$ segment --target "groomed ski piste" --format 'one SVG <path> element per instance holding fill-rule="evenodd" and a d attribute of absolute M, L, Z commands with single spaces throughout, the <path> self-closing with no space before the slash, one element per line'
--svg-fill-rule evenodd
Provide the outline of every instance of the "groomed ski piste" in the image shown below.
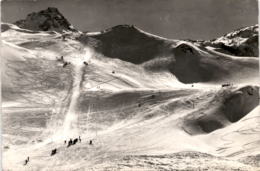
<path fill-rule="evenodd" d="M 2 87 L 3 169 L 16 171 L 29 170 L 99 170 L 238 170 L 260 170 L 260 148 L 259 75 L 258 57 L 246 56 L 237 56 L 217 50 L 211 46 L 202 46 L 190 41 L 164 39 L 130 26 L 119 26 L 97 34 L 74 32 L 66 32 L 67 36 L 64 40 L 61 33 L 53 31 L 34 31 L 23 29 L 11 24 L 2 24 L 6 29 L 2 32 L 1 55 Z M 125 31 L 135 36 L 145 37 L 139 45 L 130 37 L 122 37 L 130 42 L 116 42 Z M 81 141 L 68 147 L 69 139 L 78 139 L 80 135 Z M 153 54 L 144 54 L 154 45 L 156 46 Z M 56 149 L 56 153 L 51 155 L 52 149 Z M 31 159 L 24 165 L 27 157 Z M 145 57 L 140 59 L 139 53 Z"/>

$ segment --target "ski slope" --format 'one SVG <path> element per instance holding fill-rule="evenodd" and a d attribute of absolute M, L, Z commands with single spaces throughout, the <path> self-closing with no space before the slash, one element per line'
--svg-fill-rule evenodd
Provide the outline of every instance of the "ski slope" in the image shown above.
<path fill-rule="evenodd" d="M 171 47 L 172 54 L 157 56 L 137 64 L 133 61 L 107 56 L 94 48 L 76 39 L 77 33 L 73 33 L 63 41 L 60 33 L 39 31 L 34 33 L 9 24 L 10 29 L 2 32 L 1 67 L 3 82 L 2 86 L 3 128 L 3 169 L 8 170 L 138 170 L 170 170 L 174 169 L 209 170 L 255 170 L 260 169 L 258 157 L 260 153 L 259 106 L 258 58 L 236 57 L 219 53 L 209 48 L 205 49 L 188 42 L 183 41 L 175 42 Z M 64 141 L 81 136 L 82 141 L 68 148 Z M 211 70 L 213 74 L 210 80 L 204 78 Z M 57 155 L 50 156 L 51 150 L 57 148 Z M 231 86 L 221 87 L 223 83 L 235 83 Z M 28 165 L 23 164 L 28 155 L 30 159 Z M 93 140 L 93 145 L 89 145 L 89 140 Z M 200 68 L 190 67 L 197 64 Z M 64 61 L 60 60 L 60 56 L 64 56 Z M 186 61 L 196 61 L 191 63 Z"/>

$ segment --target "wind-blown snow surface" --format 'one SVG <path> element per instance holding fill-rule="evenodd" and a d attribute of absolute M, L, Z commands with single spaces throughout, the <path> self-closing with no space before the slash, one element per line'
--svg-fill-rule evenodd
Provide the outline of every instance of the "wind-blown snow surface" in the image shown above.
<path fill-rule="evenodd" d="M 77 33 L 70 33 L 66 40 L 62 40 L 61 33 L 24 30 L 10 24 L 4 24 L 9 27 L 2 32 L 1 65 L 2 74 L 3 126 L 3 169 L 8 170 L 139 170 L 259 170 L 260 140 L 259 90 L 258 73 L 258 57 L 237 57 L 218 52 L 209 47 L 202 47 L 195 43 L 184 41 L 163 39 L 127 26 L 121 26 L 103 33 L 85 35 L 78 37 Z M 82 141 L 68 148 L 63 141 L 81 136 Z M 120 37 L 121 32 L 132 32 L 130 37 Z M 234 86 L 220 87 L 222 83 L 234 83 Z M 51 150 L 57 148 L 57 155 L 50 156 Z M 28 155 L 30 158 L 29 164 L 24 165 L 24 161 Z M 64 61 L 70 62 L 64 68 Z M 60 56 L 64 57 L 65 61 L 59 60 Z M 88 144 L 92 138 L 93 145 Z"/>

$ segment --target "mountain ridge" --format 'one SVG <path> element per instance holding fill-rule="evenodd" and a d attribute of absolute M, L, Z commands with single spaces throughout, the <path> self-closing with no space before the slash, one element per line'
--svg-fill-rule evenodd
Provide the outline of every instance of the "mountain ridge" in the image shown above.
<path fill-rule="evenodd" d="M 158 49 L 156 42 L 167 44 L 169 49 L 171 42 L 175 42 L 180 40 L 169 39 L 152 34 L 142 30 L 137 27 L 133 25 L 126 24 L 122 24 L 103 30 L 99 32 L 89 32 L 83 33 L 78 36 L 78 40 L 86 43 L 90 41 L 97 46 L 98 42 L 103 47 L 93 47 L 106 55 L 111 57 L 119 55 L 119 58 L 122 58 L 119 52 L 111 52 L 109 49 L 113 46 L 117 47 L 119 46 L 123 47 L 128 48 L 134 43 L 138 46 L 155 51 L 157 51 L 153 49 Z M 216 51 L 238 56 L 245 56 L 258 57 L 258 24 L 252 26 L 244 27 L 230 32 L 220 37 L 214 39 L 208 40 L 182 40 L 184 41 L 191 42 L 203 47 L 213 47 Z M 16 21 L 14 24 L 22 28 L 37 31 L 56 31 L 61 33 L 69 31 L 72 32 L 81 32 L 75 29 L 64 16 L 60 13 L 58 9 L 54 7 L 50 7 L 45 10 L 40 11 L 31 13 L 23 20 Z M 138 59 L 133 63 L 143 63 L 147 58 L 145 54 L 142 59 Z M 143 46 L 144 40 L 149 40 L 151 44 Z M 131 54 L 124 58 L 128 59 L 133 57 Z M 145 53 L 137 50 L 140 54 Z M 8 28 L 4 27 L 4 31 Z M 91 39 L 89 40 L 83 40 L 85 39 Z M 163 49 L 164 47 L 158 47 Z M 151 53 L 150 56 L 154 56 Z"/>
<path fill-rule="evenodd" d="M 42 10 L 38 12 L 34 12 L 27 15 L 26 19 L 17 21 L 14 24 L 22 28 L 27 29 L 38 31 L 52 31 L 63 32 L 70 31 L 75 32 L 77 31 L 69 22 L 59 11 L 57 8 L 52 7 L 48 7 L 46 10 Z"/>

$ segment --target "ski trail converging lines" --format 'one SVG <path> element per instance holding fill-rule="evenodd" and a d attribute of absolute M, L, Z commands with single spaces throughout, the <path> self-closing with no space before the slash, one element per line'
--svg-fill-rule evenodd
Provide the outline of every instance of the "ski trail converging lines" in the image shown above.
<path fill-rule="evenodd" d="M 80 95 L 80 86 L 82 75 L 82 66 L 77 66 L 76 64 L 75 69 L 74 84 L 73 88 L 72 93 L 70 104 L 63 124 L 63 133 L 62 135 L 66 137 L 74 137 L 78 136 L 78 128 L 77 123 L 78 119 L 77 108 L 77 102 Z"/>
<path fill-rule="evenodd" d="M 77 108 L 78 100 L 80 95 L 82 78 L 82 74 L 84 74 L 83 69 L 84 71 L 84 66 L 83 62 L 85 61 L 89 61 L 92 56 L 92 51 L 89 49 L 85 49 L 85 53 L 84 54 L 83 59 L 79 58 L 74 58 L 71 60 L 72 66 L 73 64 L 74 70 L 73 86 L 70 104 L 67 112 L 65 118 L 63 125 L 63 131 L 62 136 L 63 134 L 64 138 L 75 137 L 79 136 L 78 123 L 78 115 Z"/>
<path fill-rule="evenodd" d="M 71 92 L 69 105 L 67 109 L 67 112 L 65 113 L 64 120 L 61 127 L 56 132 L 52 137 L 51 139 L 56 141 L 57 140 L 64 140 L 75 137 L 78 137 L 79 135 L 78 116 L 79 114 L 77 110 L 78 104 L 78 100 L 80 96 L 81 89 L 81 85 L 83 80 L 84 68 L 85 67 L 84 62 L 88 62 L 93 55 L 93 53 L 90 48 L 85 48 L 84 51 L 83 56 L 81 52 L 81 54 L 75 54 L 72 56 L 66 58 L 67 61 L 70 62 L 73 68 L 73 83 Z"/>

